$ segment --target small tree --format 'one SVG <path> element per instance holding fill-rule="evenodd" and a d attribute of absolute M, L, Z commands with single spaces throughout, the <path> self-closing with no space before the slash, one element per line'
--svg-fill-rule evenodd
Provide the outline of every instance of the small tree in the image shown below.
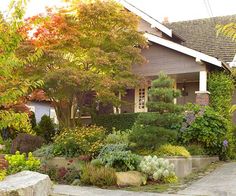
<path fill-rule="evenodd" d="M 173 129 L 177 128 L 176 126 L 180 124 L 182 119 L 181 114 L 182 106 L 174 104 L 174 99 L 180 96 L 180 91 L 173 88 L 174 84 L 174 80 L 162 73 L 160 73 L 158 79 L 154 80 L 150 89 L 148 93 L 149 97 L 149 100 L 147 104 L 148 110 L 151 112 L 145 113 L 141 113 L 138 118 L 133 128 L 133 131 L 130 137 L 131 142 L 135 143 L 138 149 L 155 149 L 161 145 L 170 141 L 170 140 L 175 138 L 176 133 Z"/>
<path fill-rule="evenodd" d="M 40 122 L 39 121 L 38 127 L 37 134 L 43 137 L 47 143 L 51 142 L 53 137 L 55 136 L 55 131 L 56 131 L 54 127 L 53 121 L 52 120 L 49 116 L 45 115 L 43 115 Z"/>

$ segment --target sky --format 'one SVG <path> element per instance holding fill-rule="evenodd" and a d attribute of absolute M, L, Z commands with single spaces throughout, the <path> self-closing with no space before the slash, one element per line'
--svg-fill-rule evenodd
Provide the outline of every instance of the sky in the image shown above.
<path fill-rule="evenodd" d="M 126 0 L 158 20 L 162 22 L 164 17 L 168 17 L 170 22 L 188 20 L 202 18 L 206 18 L 214 16 L 220 16 L 227 15 L 236 14 L 236 0 Z M 64 4 L 59 0 L 31 0 L 27 11 L 26 16 L 31 16 L 45 11 L 45 6 L 61 6 Z M 6 10 L 8 4 L 10 0 L 0 0 L 0 10 Z M 209 7 L 207 4 L 208 1 L 212 11 L 209 11 Z"/>

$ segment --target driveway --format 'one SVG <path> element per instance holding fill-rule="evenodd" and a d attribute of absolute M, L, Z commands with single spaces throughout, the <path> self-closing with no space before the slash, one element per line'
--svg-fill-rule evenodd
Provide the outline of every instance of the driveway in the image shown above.
<path fill-rule="evenodd" d="M 220 196 L 236 196 L 236 162 L 232 162 L 234 163 L 226 163 L 208 175 L 195 182 L 184 190 L 178 192 L 178 194 L 189 195 L 199 195 Z"/>

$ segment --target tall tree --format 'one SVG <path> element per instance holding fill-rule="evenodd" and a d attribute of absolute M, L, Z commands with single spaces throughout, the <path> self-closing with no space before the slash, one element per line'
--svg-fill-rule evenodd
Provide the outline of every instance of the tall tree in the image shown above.
<path fill-rule="evenodd" d="M 42 78 L 45 82 L 44 90 L 53 103 L 60 125 L 66 127 L 74 127 L 76 112 L 82 110 L 85 103 L 85 97 L 93 91 L 96 102 L 111 102 L 115 105 L 120 104 L 117 96 L 117 92 L 124 94 L 125 87 L 134 86 L 137 82 L 137 77 L 131 73 L 131 65 L 145 62 L 145 60 L 141 55 L 141 49 L 147 46 L 146 40 L 141 33 L 137 31 L 139 19 L 114 1 L 106 0 L 96 0 L 92 1 L 68 1 L 70 5 L 68 9 L 61 9 L 54 11 L 49 9 L 46 17 L 39 15 L 28 19 L 28 25 L 24 26 L 27 32 L 33 29 L 34 33 L 30 40 L 31 44 L 35 47 L 40 47 L 43 51 L 43 56 L 38 62 L 29 66 L 27 70 L 27 75 L 36 78 Z M 35 26 L 36 20 L 41 22 Z M 31 49 L 26 47 L 25 49 Z"/>
<path fill-rule="evenodd" d="M 40 51 L 36 51 L 22 58 L 17 55 L 17 51 L 22 43 L 26 36 L 21 30 L 24 25 L 23 17 L 25 12 L 26 5 L 26 1 L 22 0 L 15 1 L 11 1 L 7 15 L 0 14 L 0 129 L 8 127 L 13 128 L 16 130 L 30 132 L 31 130 L 28 115 L 24 113 L 17 113 L 11 109 L 13 105 L 17 104 L 21 99 L 24 96 L 32 89 L 39 86 L 43 83 L 39 81 L 32 82 L 29 80 L 21 77 L 19 70 L 29 63 L 36 59 L 41 55 Z"/>

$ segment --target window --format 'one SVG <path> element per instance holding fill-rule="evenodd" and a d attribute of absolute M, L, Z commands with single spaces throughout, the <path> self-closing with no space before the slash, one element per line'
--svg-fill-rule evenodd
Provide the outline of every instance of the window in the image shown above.
<path fill-rule="evenodd" d="M 138 106 L 140 110 L 144 109 L 145 107 L 145 88 L 141 88 L 140 90 L 139 88 L 139 99 Z"/>
<path fill-rule="evenodd" d="M 146 101 L 147 103 L 147 88 L 138 88 L 136 89 L 135 90 L 135 112 L 147 112 Z"/>

